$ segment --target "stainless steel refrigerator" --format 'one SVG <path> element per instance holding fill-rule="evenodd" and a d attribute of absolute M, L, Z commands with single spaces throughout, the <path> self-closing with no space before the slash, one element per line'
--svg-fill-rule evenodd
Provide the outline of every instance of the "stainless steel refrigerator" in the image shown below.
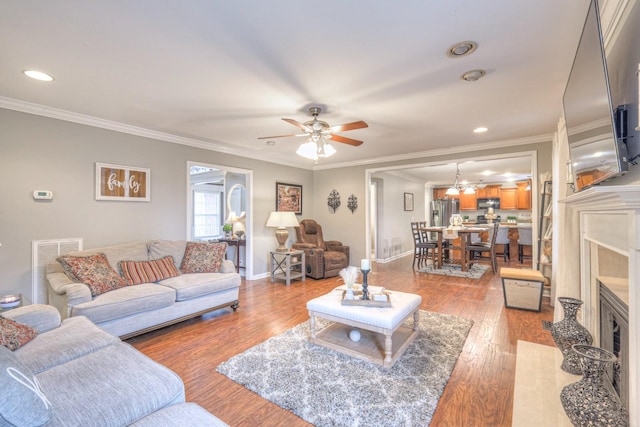
<path fill-rule="evenodd" d="M 431 226 L 448 226 L 451 215 L 459 213 L 459 199 L 439 199 L 431 202 Z"/>

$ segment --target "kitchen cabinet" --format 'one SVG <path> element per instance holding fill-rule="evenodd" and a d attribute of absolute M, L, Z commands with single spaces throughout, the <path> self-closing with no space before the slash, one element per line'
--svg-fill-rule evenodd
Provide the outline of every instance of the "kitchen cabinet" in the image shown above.
<path fill-rule="evenodd" d="M 506 188 L 501 190 L 500 195 L 500 210 L 517 210 L 517 188 Z"/>
<path fill-rule="evenodd" d="M 468 194 L 460 193 L 459 197 L 460 199 L 460 210 L 473 210 L 473 211 L 477 210 L 477 198 L 476 193 Z"/>
<path fill-rule="evenodd" d="M 433 200 L 438 200 L 443 199 L 447 197 L 446 194 L 447 188 L 433 188 Z"/>
<path fill-rule="evenodd" d="M 516 183 L 517 189 L 517 210 L 529 210 L 532 208 L 530 180 L 526 182 L 520 182 Z M 526 189 L 529 185 L 529 190 Z"/>
<path fill-rule="evenodd" d="M 448 187 L 444 188 L 434 188 L 433 191 L 433 200 L 448 199 L 457 199 L 460 197 L 457 195 L 447 195 L 446 192 L 448 189 Z"/>
<path fill-rule="evenodd" d="M 477 195 L 476 193 L 477 198 L 500 198 L 501 185 L 487 185 L 486 187 L 477 190 Z"/>

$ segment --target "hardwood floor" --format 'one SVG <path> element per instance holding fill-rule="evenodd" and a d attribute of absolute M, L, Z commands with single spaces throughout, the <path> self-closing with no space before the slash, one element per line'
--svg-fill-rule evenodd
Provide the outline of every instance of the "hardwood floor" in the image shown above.
<path fill-rule="evenodd" d="M 500 277 L 488 271 L 480 280 L 474 280 L 418 273 L 411 269 L 412 256 L 384 264 L 373 264 L 368 283 L 389 289 L 420 294 L 423 298 L 421 309 L 468 318 L 475 321 L 456 366 L 440 400 L 431 426 L 511 426 L 517 339 L 553 346 L 551 335 L 542 328 L 542 320 L 553 321 L 553 312 L 546 297 L 541 313 L 505 308 Z M 305 421 L 251 392 L 216 372 L 216 366 L 229 358 L 308 319 L 305 302 L 342 284 L 338 277 L 322 280 L 294 281 L 289 287 L 280 282 L 270 283 L 269 279 L 243 282 L 240 292 L 240 306 L 237 312 L 223 310 L 127 340 L 137 349 L 176 372 L 185 382 L 187 400 L 196 402 L 232 426 L 310 426 Z M 517 259 L 508 263 L 498 260 L 499 267 L 531 268 L 530 264 L 518 264 Z"/>

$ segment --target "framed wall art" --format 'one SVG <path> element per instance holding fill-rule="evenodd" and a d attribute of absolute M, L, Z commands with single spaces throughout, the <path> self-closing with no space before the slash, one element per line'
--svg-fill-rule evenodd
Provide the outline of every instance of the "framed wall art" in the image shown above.
<path fill-rule="evenodd" d="M 412 193 L 406 193 L 405 191 L 404 196 L 404 211 L 413 211 L 414 209 L 414 194 Z"/>
<path fill-rule="evenodd" d="M 300 185 L 276 182 L 276 212 L 293 212 L 296 214 L 302 214 L 302 186 Z"/>
<path fill-rule="evenodd" d="M 96 163 L 96 189 L 95 200 L 132 201 L 150 201 L 150 169 L 101 163 Z"/>

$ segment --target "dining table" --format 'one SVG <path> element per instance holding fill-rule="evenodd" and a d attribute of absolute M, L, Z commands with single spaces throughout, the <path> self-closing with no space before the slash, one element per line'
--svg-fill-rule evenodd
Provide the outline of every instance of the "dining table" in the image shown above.
<path fill-rule="evenodd" d="M 444 238 L 452 240 L 460 236 L 460 245 L 459 249 L 461 252 L 461 271 L 467 271 L 469 267 L 466 254 L 466 248 L 470 235 L 474 233 L 479 233 L 488 231 L 493 225 L 488 225 L 486 226 L 466 226 L 454 227 L 432 226 L 420 228 L 419 231 L 433 233 L 437 233 L 437 247 L 436 268 L 442 268 L 444 263 L 443 242 Z"/>

